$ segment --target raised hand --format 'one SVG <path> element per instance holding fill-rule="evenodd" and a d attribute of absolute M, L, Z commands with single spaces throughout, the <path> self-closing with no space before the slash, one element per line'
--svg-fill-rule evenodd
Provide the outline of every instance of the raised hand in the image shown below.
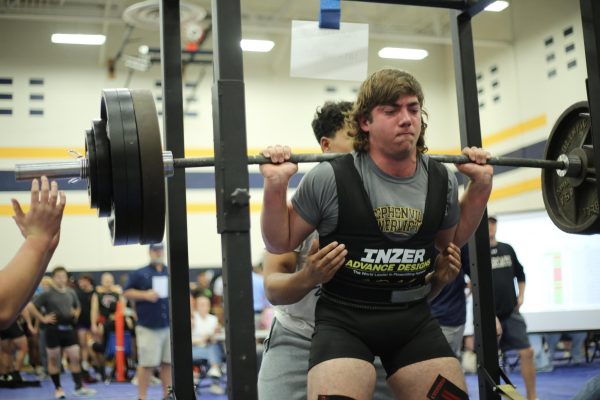
<path fill-rule="evenodd" d="M 58 243 L 60 235 L 60 226 L 66 202 L 66 198 L 64 193 L 58 191 L 58 185 L 54 180 L 50 185 L 47 177 L 41 177 L 41 188 L 37 179 L 32 180 L 31 197 L 31 204 L 27 214 L 23 211 L 21 206 L 15 198 L 11 200 L 15 216 L 13 217 L 22 234 L 26 238 L 32 237 L 41 239 L 46 242 L 51 248 L 55 248 Z"/>

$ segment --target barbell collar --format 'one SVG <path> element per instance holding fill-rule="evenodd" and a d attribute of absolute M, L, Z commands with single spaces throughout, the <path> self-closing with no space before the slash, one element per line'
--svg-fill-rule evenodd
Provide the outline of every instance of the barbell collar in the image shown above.
<path fill-rule="evenodd" d="M 163 151 L 162 153 L 164 169 L 165 177 L 172 177 L 174 174 L 174 159 L 173 155 L 171 151 Z"/>

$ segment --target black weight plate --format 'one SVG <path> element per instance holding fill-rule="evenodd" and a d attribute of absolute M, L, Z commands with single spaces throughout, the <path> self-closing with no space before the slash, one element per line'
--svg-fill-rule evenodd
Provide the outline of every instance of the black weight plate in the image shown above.
<path fill-rule="evenodd" d="M 96 146 L 96 159 L 97 199 L 98 215 L 101 217 L 107 217 L 111 214 L 113 196 L 110 145 L 106 131 L 106 123 L 102 120 L 93 120 L 93 133 Z"/>
<path fill-rule="evenodd" d="M 116 89 L 106 89 L 102 91 L 101 112 L 101 116 L 106 125 L 107 136 L 110 144 L 112 182 L 112 189 L 113 195 L 108 223 L 113 245 L 118 245 L 127 244 L 128 240 L 128 227 L 131 222 L 129 213 L 130 209 L 128 202 L 127 155 L 125 147 L 124 138 L 123 125 L 118 95 Z"/>
<path fill-rule="evenodd" d="M 128 244 L 139 244 L 141 236 L 142 198 L 141 187 L 141 169 L 137 127 L 133 103 L 129 89 L 117 89 L 123 126 L 124 139 L 126 155 L 126 163 L 129 212 L 130 216 L 130 221 L 127 227 L 128 231 Z"/>
<path fill-rule="evenodd" d="M 544 203 L 548 214 L 555 225 L 560 229 L 568 233 L 589 234 L 600 233 L 600 221 L 598 217 L 598 196 L 595 182 L 585 180 L 581 185 L 574 187 L 570 178 L 558 176 L 554 170 L 542 169 L 542 187 Z M 591 128 L 591 121 L 589 116 L 583 115 L 590 112 L 587 102 L 578 102 L 570 107 L 559 117 L 552 130 L 545 148 L 545 159 L 555 160 L 562 154 L 569 154 L 573 149 L 581 148 L 585 145 L 592 145 Z"/>
<path fill-rule="evenodd" d="M 131 95 L 133 102 L 137 127 L 139 150 L 140 154 L 142 199 L 141 244 L 145 244 L 161 242 L 164 236 L 166 207 L 165 202 L 165 183 L 159 123 L 152 93 L 146 90 L 132 90 Z"/>
<path fill-rule="evenodd" d="M 98 203 L 97 172 L 96 165 L 97 161 L 96 154 L 96 148 L 93 130 L 86 130 L 85 135 L 85 155 L 88 161 L 88 173 L 87 182 L 88 196 L 91 208 L 98 208 Z"/>

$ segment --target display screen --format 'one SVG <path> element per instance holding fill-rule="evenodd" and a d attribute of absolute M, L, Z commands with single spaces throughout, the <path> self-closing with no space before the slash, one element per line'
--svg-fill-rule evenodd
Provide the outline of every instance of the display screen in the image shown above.
<path fill-rule="evenodd" d="M 560 230 L 554 225 L 545 211 L 536 211 L 501 215 L 497 216 L 498 220 L 496 237 L 498 241 L 505 242 L 513 246 L 520 262 L 524 268 L 526 276 L 525 300 L 521 310 L 527 320 L 529 331 L 571 330 L 600 329 L 600 235 L 583 235 L 569 234 Z"/>

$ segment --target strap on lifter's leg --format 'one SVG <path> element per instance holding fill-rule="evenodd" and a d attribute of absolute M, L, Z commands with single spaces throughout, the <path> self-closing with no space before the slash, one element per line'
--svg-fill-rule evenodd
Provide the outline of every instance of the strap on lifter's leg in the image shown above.
<path fill-rule="evenodd" d="M 429 391 L 427 395 L 427 399 L 436 400 L 454 399 L 467 400 L 469 399 L 468 394 L 454 384 L 446 378 L 440 375 L 438 375 Z"/>

